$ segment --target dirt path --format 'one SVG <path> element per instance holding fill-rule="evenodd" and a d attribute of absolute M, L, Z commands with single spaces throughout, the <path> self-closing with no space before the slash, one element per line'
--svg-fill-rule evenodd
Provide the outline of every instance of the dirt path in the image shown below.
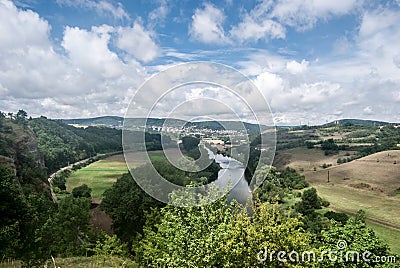
<path fill-rule="evenodd" d="M 67 169 L 69 169 L 73 167 L 75 165 L 83 163 L 94 157 L 88 157 L 90 158 L 88 158 L 84 159 L 61 168 L 55 172 L 51 174 L 48 178 L 49 186 L 50 186 L 51 196 L 54 203 L 57 203 L 57 199 L 55 194 L 51 185 L 51 182 L 57 174 Z M 107 154 L 98 154 L 95 157 L 97 157 L 102 156 Z"/>
<path fill-rule="evenodd" d="M 51 182 L 57 174 L 67 169 L 72 168 L 73 165 L 80 164 L 85 162 L 89 160 L 91 158 L 87 158 L 82 160 L 81 160 L 77 162 L 71 164 L 67 166 L 61 168 L 55 172 L 51 174 L 48 178 L 48 182 L 49 182 L 52 199 L 54 203 L 57 203 L 57 199 L 52 187 Z"/>

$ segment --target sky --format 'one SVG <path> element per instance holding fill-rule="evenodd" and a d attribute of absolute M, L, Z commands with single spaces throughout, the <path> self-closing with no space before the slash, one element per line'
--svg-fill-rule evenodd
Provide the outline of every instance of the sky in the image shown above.
<path fill-rule="evenodd" d="M 108 115 L 123 116 L 135 94 L 147 79 L 178 64 L 209 61 L 230 66 L 249 78 L 266 100 L 276 125 L 307 124 L 315 125 L 342 118 L 356 118 L 400 122 L 400 1 L 350 0 L 327 1 L 323 0 L 208 1 L 148 0 L 119 1 L 105 0 L 61 0 L 51 1 L 29 0 L 10 1 L 0 0 L 0 111 L 15 112 L 22 108 L 34 117 L 42 115 L 52 118 L 81 118 Z M 195 105 L 181 105 L 181 112 L 219 118 L 229 119 L 226 111 L 239 103 L 223 89 L 210 87 L 199 93 L 200 88 L 192 86 L 180 93 L 190 102 L 200 95 L 219 100 L 221 105 L 200 102 Z M 178 106 L 172 94 L 164 106 L 174 107 Z M 136 98 L 135 103 L 139 110 L 142 100 Z"/>

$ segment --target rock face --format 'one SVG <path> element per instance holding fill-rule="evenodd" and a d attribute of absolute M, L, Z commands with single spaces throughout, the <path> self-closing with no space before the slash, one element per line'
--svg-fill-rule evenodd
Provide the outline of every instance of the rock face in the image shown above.
<path fill-rule="evenodd" d="M 34 133 L 28 126 L 27 122 L 20 122 L 6 118 L 0 118 L 0 166 L 9 166 L 14 170 L 18 180 L 27 182 L 27 177 L 31 177 L 31 175 L 40 181 L 46 183 L 46 178 L 44 162 L 42 157 L 39 152 L 36 138 Z M 42 188 L 44 185 L 41 182 Z"/>

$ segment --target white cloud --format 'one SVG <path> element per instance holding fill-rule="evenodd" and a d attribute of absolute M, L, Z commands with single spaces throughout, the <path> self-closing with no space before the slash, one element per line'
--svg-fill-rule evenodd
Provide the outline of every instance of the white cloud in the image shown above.
<path fill-rule="evenodd" d="M 33 11 L 17 9 L 10 1 L 0 1 L 0 98 L 5 101 L 0 103 L 0 110 L 7 111 L 15 111 L 23 107 L 31 116 L 45 115 L 55 118 L 94 116 L 101 114 L 122 114 L 133 92 L 143 81 L 147 74 L 147 70 L 134 60 L 127 62 L 122 61 L 109 47 L 113 35 L 111 33 L 115 31 L 114 27 L 104 25 L 87 30 L 76 27 L 66 27 L 63 34 L 62 45 L 66 53 L 60 53 L 53 49 L 53 44 L 50 37 L 50 28 L 49 23 Z"/>
<path fill-rule="evenodd" d="M 50 48 L 51 46 L 48 37 L 51 28 L 48 22 L 39 17 L 39 15 L 29 10 L 25 11 L 18 11 L 11 1 L 0 1 L 0 50 L 11 49 L 19 49 L 24 48 L 28 45 L 31 47 L 43 47 Z"/>
<path fill-rule="evenodd" d="M 160 52 L 159 48 L 152 38 L 152 34 L 144 29 L 138 22 L 134 22 L 133 27 L 122 27 L 118 28 L 118 32 L 117 47 L 129 53 L 138 59 L 144 62 L 148 62 L 154 59 L 158 56 Z"/>
<path fill-rule="evenodd" d="M 99 1 L 93 0 L 57 0 L 57 3 L 62 6 L 68 6 L 77 8 L 81 8 L 93 10 L 100 15 L 104 16 L 105 15 L 110 15 L 115 18 L 120 19 L 128 19 L 130 18 L 128 14 L 124 9 L 122 5 L 119 2 L 117 5 L 113 5 L 111 2 L 103 0 L 97 0 Z"/>
<path fill-rule="evenodd" d="M 400 54 L 398 54 L 393 57 L 393 62 L 396 67 L 400 69 Z"/>
<path fill-rule="evenodd" d="M 109 50 L 108 45 L 110 38 L 110 34 L 108 34 L 114 30 L 111 26 L 104 25 L 100 27 L 92 27 L 92 31 L 89 31 L 75 27 L 66 27 L 62 44 L 63 48 L 67 51 L 69 58 L 74 66 L 83 72 L 88 74 L 95 73 L 100 73 L 105 78 L 111 78 L 119 76 L 122 74 L 122 65 L 117 55 Z"/>
<path fill-rule="evenodd" d="M 213 4 L 205 3 L 203 9 L 196 9 L 194 14 L 192 17 L 192 22 L 189 28 L 189 33 L 192 38 L 208 44 L 225 44 L 229 42 L 228 38 L 225 35 L 223 24 L 225 17 L 223 11 L 217 8 Z"/>
<path fill-rule="evenodd" d="M 170 10 L 167 0 L 159 0 L 159 7 L 158 7 L 149 13 L 148 18 L 149 22 L 149 26 L 150 28 L 154 28 L 156 25 L 161 26 L 159 25 L 164 26 L 165 21 Z"/>
<path fill-rule="evenodd" d="M 233 37 L 241 42 L 250 41 L 257 41 L 261 39 L 269 40 L 267 39 L 269 38 L 275 39 L 280 38 L 282 39 L 285 38 L 285 31 L 284 27 L 280 24 L 270 19 L 266 19 L 260 22 L 256 22 L 252 17 L 246 15 L 246 18 L 236 26 L 231 29 L 230 33 Z"/>
<path fill-rule="evenodd" d="M 313 0 L 282 0 L 276 4 L 271 12 L 270 16 L 276 19 L 283 24 L 294 28 L 298 30 L 306 30 L 312 28 L 319 19 L 325 20 L 334 16 L 338 16 L 350 13 L 353 10 L 360 4 L 360 1 L 355 0 L 339 1 Z"/>
<path fill-rule="evenodd" d="M 309 63 L 309 62 L 303 59 L 300 63 L 294 60 L 287 62 L 286 67 L 287 71 L 292 74 L 300 74 L 306 71 L 308 67 Z"/>
<path fill-rule="evenodd" d="M 275 96 L 280 94 L 284 89 L 284 83 L 283 79 L 279 76 L 275 74 L 268 72 L 264 72 L 260 74 L 255 78 L 254 83 L 257 87 L 262 93 L 265 97 L 266 99 L 270 100 Z"/>
<path fill-rule="evenodd" d="M 369 106 L 368 106 L 363 109 L 363 113 L 366 115 L 370 115 L 374 114 L 373 109 Z"/>
<path fill-rule="evenodd" d="M 388 29 L 388 28 L 395 27 L 399 20 L 397 12 L 392 11 L 383 9 L 385 10 L 371 11 L 366 11 L 362 17 L 362 21 L 359 32 L 360 37 L 364 38 L 378 33 Z"/>
<path fill-rule="evenodd" d="M 262 39 L 266 40 L 271 39 L 285 38 L 286 32 L 285 28 L 278 22 L 272 19 L 269 15 L 269 13 L 273 5 L 271 1 L 261 1 L 251 10 L 243 15 L 243 19 L 237 25 L 233 26 L 230 32 L 233 37 L 241 42 L 253 41 L 257 41 Z"/>

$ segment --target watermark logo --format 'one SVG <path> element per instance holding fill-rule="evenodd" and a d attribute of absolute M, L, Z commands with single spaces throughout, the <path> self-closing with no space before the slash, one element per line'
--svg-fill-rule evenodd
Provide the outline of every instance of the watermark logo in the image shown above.
<path fill-rule="evenodd" d="M 312 251 L 301 251 L 303 252 L 293 251 L 289 252 L 283 251 L 278 251 L 270 250 L 266 247 L 262 250 L 258 252 L 257 257 L 258 261 L 262 263 L 275 262 L 280 262 L 284 263 L 288 262 L 297 263 L 307 263 L 330 262 L 353 263 L 396 263 L 396 256 L 388 255 L 390 256 L 377 256 L 369 251 L 363 251 L 363 252 L 348 250 L 348 243 L 344 240 L 338 240 L 336 244 L 336 249 L 332 249 L 319 252 L 311 250 Z"/>
<path fill-rule="evenodd" d="M 161 144 L 164 155 L 172 165 L 186 172 L 200 172 L 210 165 L 212 160 L 203 150 L 201 156 L 195 161 L 182 155 L 178 144 L 181 137 L 187 135 L 197 135 L 203 137 L 202 130 L 194 128 L 189 122 L 198 121 L 216 122 L 222 127 L 208 136 L 215 137 L 222 135 L 232 143 L 231 158 L 239 161 L 243 167 L 243 173 L 248 161 L 250 153 L 249 128 L 244 122 L 248 122 L 258 126 L 261 133 L 261 142 L 258 146 L 260 155 L 256 171 L 262 166 L 271 166 L 275 153 L 276 139 L 274 121 L 269 105 L 264 96 L 249 78 L 233 68 L 221 64 L 206 62 L 196 62 L 175 65 L 154 75 L 137 89 L 128 107 L 124 118 L 123 131 L 123 151 L 127 165 L 135 181 L 143 190 L 154 198 L 165 203 L 171 203 L 170 194 L 177 191 L 186 196 L 199 195 L 207 196 L 207 202 L 212 202 L 220 198 L 226 193 L 226 189 L 215 184 L 215 188 L 219 188 L 219 193 L 209 196 L 210 185 L 187 187 L 174 184 L 165 178 L 154 168 L 146 146 L 146 137 L 149 131 L 156 131 L 161 134 Z M 136 176 L 132 170 L 137 167 L 138 159 L 145 162 L 149 168 L 145 177 Z M 173 205 L 181 206 L 204 205 L 197 202 L 186 202 L 184 197 L 181 202 L 174 201 Z M 249 186 L 252 191 L 262 184 L 263 179 L 257 179 L 253 177 Z M 231 178 L 229 185 L 233 188 L 240 180 L 241 176 Z M 159 119 L 156 123 L 152 118 L 162 118 L 162 126 Z"/>

